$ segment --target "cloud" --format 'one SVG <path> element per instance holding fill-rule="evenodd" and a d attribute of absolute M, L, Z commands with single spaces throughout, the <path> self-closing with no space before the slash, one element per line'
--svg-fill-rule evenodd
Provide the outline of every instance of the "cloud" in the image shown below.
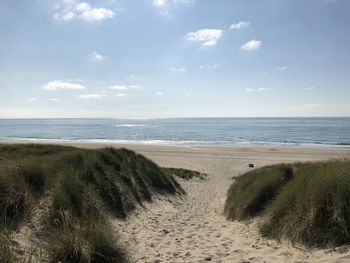
<path fill-rule="evenodd" d="M 45 86 L 41 87 L 45 90 L 51 91 L 56 90 L 62 89 L 71 90 L 81 90 L 86 89 L 86 87 L 82 85 L 74 83 L 66 82 L 65 82 L 61 80 L 56 80 L 48 82 Z"/>
<path fill-rule="evenodd" d="M 319 104 L 303 104 L 305 105 L 300 105 L 307 108 L 316 108 L 322 106 Z"/>
<path fill-rule="evenodd" d="M 250 26 L 250 22 L 240 21 L 239 22 L 231 25 L 230 28 L 230 29 L 235 30 L 241 30 L 246 29 Z"/>
<path fill-rule="evenodd" d="M 85 95 L 81 95 L 75 96 L 81 99 L 99 99 L 103 98 L 107 96 L 106 94 L 83 94 Z"/>
<path fill-rule="evenodd" d="M 186 38 L 188 41 L 195 42 L 201 42 L 201 45 L 205 47 L 208 47 L 215 46 L 220 39 L 223 35 L 223 30 L 217 29 L 202 29 L 195 32 L 190 32 L 186 34 Z"/>
<path fill-rule="evenodd" d="M 109 87 L 109 89 L 118 90 L 126 90 L 127 88 L 127 86 L 125 85 L 117 85 Z"/>
<path fill-rule="evenodd" d="M 165 7 L 168 3 L 168 1 L 166 0 L 153 0 L 152 3 L 155 7 Z"/>
<path fill-rule="evenodd" d="M 305 89 L 307 90 L 315 90 L 317 88 L 313 86 L 310 86 Z"/>
<path fill-rule="evenodd" d="M 32 100 L 32 102 L 37 100 L 38 99 L 33 97 L 29 99 L 31 102 Z"/>
<path fill-rule="evenodd" d="M 135 89 L 133 90 L 137 89 L 136 90 L 142 89 L 145 87 L 141 85 L 130 85 L 126 87 L 128 88 L 126 89 Z"/>
<path fill-rule="evenodd" d="M 245 91 L 250 92 L 258 92 L 256 91 L 260 92 L 270 90 L 267 88 L 258 88 L 254 89 L 250 88 L 246 88 Z"/>
<path fill-rule="evenodd" d="M 124 97 L 128 96 L 124 93 L 119 93 L 115 95 L 118 97 Z"/>
<path fill-rule="evenodd" d="M 106 56 L 103 55 L 97 52 L 94 52 L 89 55 L 92 60 L 97 61 L 101 61 L 106 59 Z"/>
<path fill-rule="evenodd" d="M 77 0 L 61 0 L 61 2 L 58 6 L 57 11 L 54 15 L 54 17 L 57 21 L 64 22 L 69 22 L 75 20 L 80 20 L 88 22 L 100 22 L 100 21 L 113 18 L 116 14 L 110 9 L 99 7 L 92 7 L 88 2 L 84 2 Z"/>
<path fill-rule="evenodd" d="M 262 44 L 261 41 L 256 40 L 252 40 L 246 43 L 241 46 L 241 49 L 245 51 L 254 51 L 260 49 Z"/>
<path fill-rule="evenodd" d="M 169 71 L 176 73 L 186 73 L 186 69 L 182 67 L 179 68 L 175 67 L 169 67 Z"/>
<path fill-rule="evenodd" d="M 216 63 L 213 64 L 208 66 L 200 65 L 199 68 L 200 70 L 209 69 L 216 69 L 220 67 L 220 64 Z"/>
<path fill-rule="evenodd" d="M 116 90 L 135 90 L 142 89 L 145 87 L 141 85 L 116 85 L 108 87 L 109 89 Z"/>
<path fill-rule="evenodd" d="M 165 94 L 162 92 L 156 92 L 155 95 L 157 96 L 161 96 Z"/>
<path fill-rule="evenodd" d="M 284 71 L 288 69 L 288 67 L 286 66 L 281 66 L 276 68 L 278 69 L 276 70 L 283 71 Z"/>
<path fill-rule="evenodd" d="M 194 2 L 194 0 L 152 0 L 152 2 L 153 6 L 159 9 L 163 9 L 163 11 L 168 8 L 172 6 L 182 5 L 185 4 L 189 4 Z"/>
<path fill-rule="evenodd" d="M 56 98 L 50 98 L 50 101 L 56 102 L 61 100 L 57 98 Z"/>
<path fill-rule="evenodd" d="M 309 103 L 311 104 L 305 104 L 289 106 L 287 108 L 295 110 L 299 110 L 304 111 L 314 110 L 322 106 L 319 104 L 313 103 Z"/>

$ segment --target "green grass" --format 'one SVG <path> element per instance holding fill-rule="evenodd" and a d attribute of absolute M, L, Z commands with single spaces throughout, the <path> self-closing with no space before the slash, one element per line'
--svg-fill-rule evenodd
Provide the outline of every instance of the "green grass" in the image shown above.
<path fill-rule="evenodd" d="M 12 263 L 16 262 L 16 258 L 11 248 L 11 241 L 7 234 L 5 233 L 0 233 L 0 263 Z"/>
<path fill-rule="evenodd" d="M 164 172 L 172 175 L 185 180 L 197 179 L 204 180 L 206 179 L 208 175 L 207 174 L 196 171 L 180 168 L 162 168 L 162 169 Z"/>
<path fill-rule="evenodd" d="M 142 156 L 126 149 L 118 149 L 107 148 L 96 150 L 90 150 L 59 146 L 47 145 L 0 145 L 0 234 L 11 232 L 19 228 L 21 224 L 31 217 L 31 211 L 42 199 L 49 197 L 50 205 L 48 214 L 42 216 L 45 225 L 42 233 L 38 233 L 43 239 L 42 248 L 49 252 L 51 260 L 65 262 L 128 262 L 129 260 L 124 248 L 119 245 L 114 229 L 110 224 L 108 218 L 113 217 L 124 218 L 139 205 L 146 201 L 152 201 L 152 194 L 184 194 L 183 190 L 170 173 L 163 170 L 154 163 Z M 3 239 L 0 243 L 0 249 L 1 257 L 12 257 L 11 247 Z"/>
<path fill-rule="evenodd" d="M 275 166 L 271 166 L 258 169 L 251 171 L 236 178 L 234 183 L 230 187 L 225 205 L 224 211 L 227 218 L 233 220 L 244 220 L 258 215 L 267 207 L 280 191 L 283 186 L 290 180 L 293 178 L 293 168 L 288 165 L 279 165 Z"/>
<path fill-rule="evenodd" d="M 278 188 L 273 180 L 269 178 L 278 172 L 280 166 L 273 166 L 259 169 L 241 176 L 246 179 L 237 180 L 230 189 L 226 203 L 227 213 L 236 213 L 233 204 L 238 194 L 234 189 L 239 189 L 244 196 L 240 197 L 240 203 L 246 202 L 245 206 L 249 205 L 251 199 L 250 195 L 259 196 L 250 188 L 244 189 L 243 181 L 247 181 L 248 177 L 252 177 L 251 173 L 257 173 L 250 184 L 259 185 L 253 189 L 265 188 L 268 185 L 277 190 L 277 194 L 263 208 L 260 212 L 264 217 L 260 230 L 264 236 L 278 240 L 287 239 L 294 243 L 301 243 L 308 247 L 330 247 L 342 245 L 350 243 L 350 160 L 334 160 L 330 161 L 293 164 L 293 178 Z M 245 219 L 250 217 L 242 217 L 227 216 L 231 219 Z"/>

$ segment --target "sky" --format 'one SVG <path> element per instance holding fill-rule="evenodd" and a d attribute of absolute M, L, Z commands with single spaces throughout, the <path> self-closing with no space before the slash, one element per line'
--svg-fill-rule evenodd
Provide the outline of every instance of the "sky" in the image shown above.
<path fill-rule="evenodd" d="M 135 0 L 0 0 L 0 118 L 158 118 L 181 117 L 313 117 L 350 116 L 350 1 L 345 0 Z"/>

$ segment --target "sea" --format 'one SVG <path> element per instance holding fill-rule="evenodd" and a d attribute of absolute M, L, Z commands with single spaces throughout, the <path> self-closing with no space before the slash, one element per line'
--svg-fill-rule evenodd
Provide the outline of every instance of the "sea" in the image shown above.
<path fill-rule="evenodd" d="M 306 147 L 350 147 L 350 118 L 174 118 L 172 119 L 42 119 L 0 119 L 0 141 L 18 141 L 22 140 L 36 142 L 44 141 L 61 142 L 108 143 L 183 146 L 230 146 L 245 147 L 249 146 Z"/>

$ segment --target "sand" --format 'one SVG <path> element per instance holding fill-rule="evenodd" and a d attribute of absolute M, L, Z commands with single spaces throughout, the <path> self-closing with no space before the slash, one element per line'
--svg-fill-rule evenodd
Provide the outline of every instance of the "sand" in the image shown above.
<path fill-rule="evenodd" d="M 236 222 L 228 222 L 223 215 L 223 208 L 227 190 L 232 182 L 232 178 L 248 170 L 248 163 L 252 162 L 258 167 L 269 164 L 284 162 L 319 160 L 340 157 L 350 156 L 350 151 L 297 149 L 241 148 L 201 148 L 197 149 L 149 147 L 133 147 L 139 152 L 150 158 L 161 166 L 189 168 L 208 173 L 210 177 L 205 181 L 180 181 L 187 193 L 187 197 L 183 199 L 170 199 L 171 202 L 161 199 L 150 205 L 145 209 L 140 209 L 126 221 L 117 223 L 123 240 L 130 248 L 137 262 L 278 262 L 350 262 L 350 252 L 341 253 L 328 250 L 316 251 L 306 251 L 296 248 L 285 242 L 281 244 L 260 237 L 257 228 L 257 220 L 247 224 Z M 341 252 L 348 251 L 344 247 Z"/>
<path fill-rule="evenodd" d="M 208 180 L 179 181 L 188 195 L 182 198 L 154 196 L 154 202 L 138 209 L 126 220 L 112 220 L 119 232 L 122 241 L 129 249 L 131 255 L 138 262 L 303 262 L 350 262 L 350 251 L 348 246 L 331 250 L 307 250 L 301 247 L 294 247 L 285 241 L 280 244 L 272 240 L 268 240 L 260 236 L 257 229 L 258 219 L 252 221 L 248 224 L 228 221 L 223 217 L 223 209 L 227 191 L 236 176 L 249 170 L 248 163 L 253 163 L 258 167 L 270 164 L 285 162 L 322 160 L 333 158 L 350 158 L 350 149 L 309 149 L 297 148 L 293 149 L 279 148 L 229 148 L 207 147 L 196 148 L 151 146 L 139 145 L 108 145 L 115 147 L 125 147 L 136 151 L 151 159 L 161 166 L 194 169 L 208 174 Z M 87 148 L 95 148 L 107 145 L 95 144 L 75 144 L 75 146 Z"/>

